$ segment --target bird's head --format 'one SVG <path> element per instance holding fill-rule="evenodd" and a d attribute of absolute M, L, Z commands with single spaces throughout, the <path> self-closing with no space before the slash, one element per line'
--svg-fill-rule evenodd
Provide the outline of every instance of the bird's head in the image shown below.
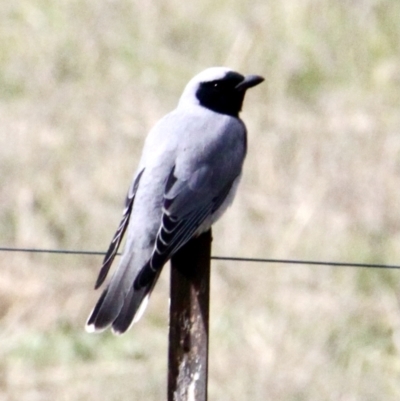
<path fill-rule="evenodd" d="M 250 75 L 244 76 L 237 72 L 225 67 L 212 67 L 203 71 L 190 80 L 186 86 L 180 99 L 179 105 L 197 104 L 218 113 L 225 114 L 232 116 L 237 117 L 241 110 L 246 90 L 259 84 L 264 81 L 263 77 L 256 75 Z"/>

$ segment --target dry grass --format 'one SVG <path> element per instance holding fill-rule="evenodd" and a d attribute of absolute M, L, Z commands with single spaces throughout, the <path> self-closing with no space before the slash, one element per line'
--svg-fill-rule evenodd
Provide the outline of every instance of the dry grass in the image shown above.
<path fill-rule="evenodd" d="M 244 176 L 236 202 L 214 231 L 214 254 L 398 263 L 400 252 L 400 133 L 400 4 L 397 0 L 317 1 L 206 1 L 192 3 L 127 1 L 20 0 L 0 3 L 0 167 L 2 182 L 0 193 L 0 232 L 2 245 L 104 250 L 119 221 L 123 199 L 140 154 L 144 137 L 156 120 L 173 108 L 186 81 L 201 69 L 214 65 L 229 65 L 241 71 L 266 75 L 267 83 L 248 94 L 243 115 L 249 130 L 249 151 Z M 399 278 L 397 272 L 331 268 L 214 263 L 212 281 L 210 400 L 288 400 L 394 401 L 400 398 L 400 347 Z M 98 294 L 91 290 L 101 258 L 91 257 L 3 254 L 0 282 L 0 401 L 165 399 L 168 275 L 165 270 L 144 319 L 128 334 L 117 339 L 109 334 L 90 336 L 83 331 L 84 320 Z"/>

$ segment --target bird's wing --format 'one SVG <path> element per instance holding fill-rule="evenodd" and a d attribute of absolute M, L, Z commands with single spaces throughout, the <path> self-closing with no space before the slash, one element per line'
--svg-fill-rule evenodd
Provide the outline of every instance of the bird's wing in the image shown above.
<path fill-rule="evenodd" d="M 112 263 L 115 257 L 128 225 L 130 216 L 132 209 L 135 196 L 139 183 L 141 177 L 144 171 L 144 167 L 136 176 L 132 183 L 127 195 L 125 203 L 125 206 L 120 224 L 111 242 L 107 252 L 104 258 L 103 263 L 101 268 L 95 285 L 95 289 L 99 288 L 104 281 L 108 273 Z"/>
<path fill-rule="evenodd" d="M 170 173 L 166 183 L 163 204 L 161 224 L 156 239 L 154 250 L 149 261 L 140 272 L 135 280 L 134 287 L 139 289 L 148 284 L 175 252 L 193 237 L 201 225 L 219 208 L 226 198 L 237 175 L 221 181 L 216 189 L 215 183 L 212 182 L 213 170 L 212 166 L 202 166 L 196 170 L 186 179 L 180 179 L 175 175 L 175 166 Z"/>

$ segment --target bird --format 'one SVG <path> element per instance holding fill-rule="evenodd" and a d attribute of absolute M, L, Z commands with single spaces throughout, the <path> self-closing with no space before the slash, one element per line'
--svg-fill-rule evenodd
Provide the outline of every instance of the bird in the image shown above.
<path fill-rule="evenodd" d="M 243 75 L 228 67 L 211 67 L 194 76 L 186 85 L 176 108 L 158 121 L 147 136 L 140 161 L 127 195 L 121 221 L 106 254 L 95 285 L 96 290 L 103 284 L 126 231 L 127 236 L 119 264 L 90 314 L 85 326 L 88 332 L 100 332 L 109 328 L 115 334 L 122 334 L 138 321 L 146 308 L 148 300 L 163 267 L 176 252 L 191 239 L 209 230 L 212 224 L 218 220 L 232 202 L 242 173 L 242 168 L 247 150 L 247 131 L 244 123 L 239 116 L 247 89 L 254 87 L 265 80 L 260 75 Z"/>

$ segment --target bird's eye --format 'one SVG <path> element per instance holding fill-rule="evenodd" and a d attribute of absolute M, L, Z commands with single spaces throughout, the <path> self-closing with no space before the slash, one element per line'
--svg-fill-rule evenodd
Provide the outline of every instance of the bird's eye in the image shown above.
<path fill-rule="evenodd" d="M 218 82 L 213 82 L 212 86 L 214 89 L 218 89 L 220 87 L 220 83 Z"/>

